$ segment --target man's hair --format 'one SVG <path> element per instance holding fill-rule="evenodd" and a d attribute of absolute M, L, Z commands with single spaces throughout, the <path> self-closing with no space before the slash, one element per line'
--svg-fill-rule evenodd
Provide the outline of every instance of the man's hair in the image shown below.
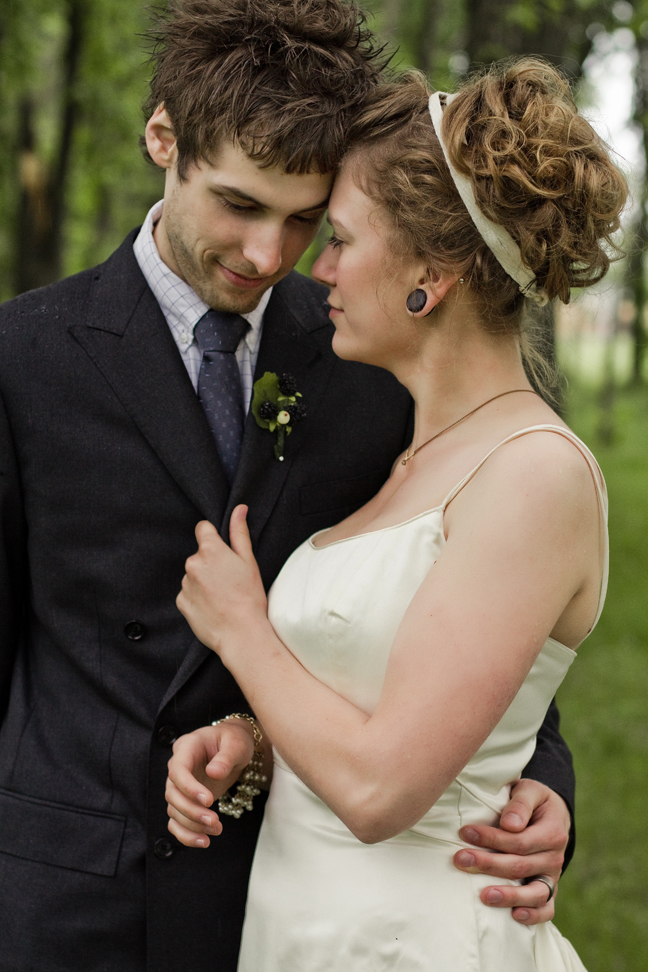
<path fill-rule="evenodd" d="M 240 146 L 261 167 L 280 166 L 288 173 L 327 172 L 334 170 L 345 151 L 349 121 L 378 82 L 388 60 L 366 24 L 364 15 L 356 5 L 338 0 L 172 0 L 167 11 L 158 13 L 150 33 L 154 71 L 144 111 L 147 121 L 162 102 L 170 118 L 178 145 L 178 175 L 182 180 L 191 164 L 212 159 L 223 137 Z"/>

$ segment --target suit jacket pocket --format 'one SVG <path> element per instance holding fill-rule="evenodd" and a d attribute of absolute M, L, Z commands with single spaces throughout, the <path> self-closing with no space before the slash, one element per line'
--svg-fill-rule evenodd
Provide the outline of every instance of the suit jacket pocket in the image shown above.
<path fill-rule="evenodd" d="M 0 852 L 33 861 L 110 877 L 115 875 L 126 819 L 122 816 L 73 807 L 26 796 L 0 788 Z"/>
<path fill-rule="evenodd" d="M 380 489 L 385 479 L 385 474 L 380 470 L 374 470 L 368 474 L 350 479 L 318 483 L 300 487 L 300 514 L 306 515 L 329 512 L 348 508 L 356 509 L 365 503 Z"/>

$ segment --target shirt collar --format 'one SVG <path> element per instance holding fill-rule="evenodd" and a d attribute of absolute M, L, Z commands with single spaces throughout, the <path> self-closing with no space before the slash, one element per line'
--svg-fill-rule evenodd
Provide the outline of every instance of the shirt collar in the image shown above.
<path fill-rule="evenodd" d="M 149 211 L 133 246 L 135 256 L 147 282 L 157 300 L 168 323 L 174 334 L 187 330 L 191 333 L 199 320 L 210 308 L 193 290 L 190 286 L 173 272 L 160 257 L 153 235 L 154 227 L 162 215 L 163 200 L 159 200 Z M 245 336 L 246 343 L 251 353 L 255 353 L 260 345 L 263 317 L 273 289 L 269 288 L 262 296 L 256 308 L 250 312 L 240 315 L 249 323 L 250 327 Z"/>

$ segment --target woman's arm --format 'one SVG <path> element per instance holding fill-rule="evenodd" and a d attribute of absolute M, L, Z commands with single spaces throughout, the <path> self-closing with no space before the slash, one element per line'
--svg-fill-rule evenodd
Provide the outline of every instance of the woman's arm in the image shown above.
<path fill-rule="evenodd" d="M 199 553 L 190 558 L 178 605 L 202 641 L 217 652 L 236 678 L 279 751 L 299 777 L 321 797 L 359 839 L 369 843 L 385 839 L 411 826 L 430 808 L 474 754 L 508 708 L 546 639 L 570 606 L 587 600 L 597 569 L 598 511 L 588 466 L 571 445 L 547 433 L 541 448 L 522 439 L 500 449 L 454 502 L 446 517 L 447 545 L 416 594 L 397 632 L 388 665 L 383 691 L 375 712 L 369 717 L 311 676 L 277 638 L 266 616 L 265 598 L 245 526 L 245 507 L 238 507 L 231 521 L 231 551 L 208 523 L 198 524 Z"/>

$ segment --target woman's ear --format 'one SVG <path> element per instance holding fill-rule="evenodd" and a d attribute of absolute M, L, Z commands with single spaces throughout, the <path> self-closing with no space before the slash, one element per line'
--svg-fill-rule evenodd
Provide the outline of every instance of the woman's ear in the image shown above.
<path fill-rule="evenodd" d="M 452 286 L 457 282 L 458 277 L 454 275 L 442 274 L 428 267 L 420 276 L 415 287 L 408 295 L 406 302 L 406 308 L 409 315 L 414 318 L 422 318 L 428 316 L 443 299 Z"/>
<path fill-rule="evenodd" d="M 168 169 L 173 167 L 177 158 L 177 144 L 171 121 L 163 103 L 158 106 L 146 125 L 145 135 L 147 148 L 151 158 L 159 167 Z"/>

